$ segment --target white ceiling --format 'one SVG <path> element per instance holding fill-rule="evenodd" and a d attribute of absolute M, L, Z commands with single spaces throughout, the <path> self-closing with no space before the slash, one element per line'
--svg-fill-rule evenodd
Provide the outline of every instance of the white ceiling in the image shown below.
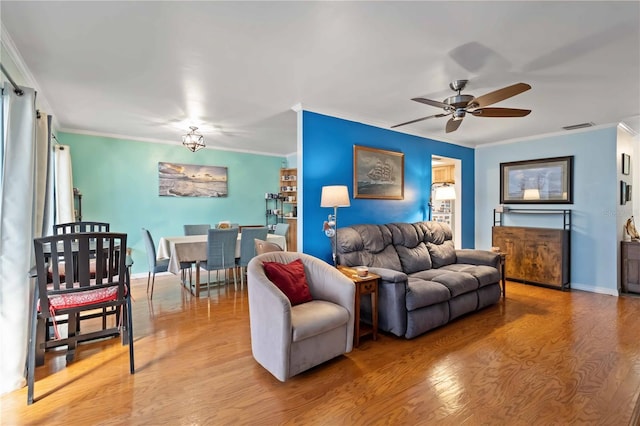
<path fill-rule="evenodd" d="M 419 95 L 440 101 L 454 93 L 447 86 L 453 79 L 470 79 L 466 92 L 477 96 L 517 82 L 528 82 L 533 89 L 492 106 L 533 109 L 525 118 L 486 118 L 467 116 L 459 130 L 448 135 L 443 131 L 447 118 L 432 119 L 399 128 L 403 132 L 469 146 L 491 143 L 560 131 L 562 126 L 586 122 L 602 125 L 624 121 L 636 131 L 640 130 L 640 2 L 521 2 L 205 2 L 39 2 L 2 0 L 0 13 L 7 45 L 15 47 L 56 117 L 60 129 L 178 143 L 190 124 L 201 127 L 207 146 L 285 155 L 296 151 L 296 115 L 291 108 L 298 103 L 305 109 L 383 127 L 442 112 L 437 108 L 409 100 Z"/>

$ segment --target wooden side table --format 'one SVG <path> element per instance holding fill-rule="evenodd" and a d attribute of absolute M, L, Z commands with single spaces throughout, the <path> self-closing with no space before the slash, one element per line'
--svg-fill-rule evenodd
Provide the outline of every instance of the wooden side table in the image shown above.
<path fill-rule="evenodd" d="M 358 347 L 360 342 L 361 337 L 371 334 L 374 341 L 377 340 L 378 320 L 378 284 L 380 276 L 370 273 L 365 277 L 359 277 L 354 269 L 342 265 L 338 265 L 338 270 L 344 275 L 353 281 L 355 288 L 355 299 L 354 342 L 354 347 Z M 371 317 L 371 326 L 365 323 L 361 323 L 360 318 L 360 308 L 361 296 L 370 295 L 372 312 Z"/>
<path fill-rule="evenodd" d="M 506 253 L 502 252 L 498 252 L 497 254 L 499 255 L 500 259 L 500 271 L 501 277 L 502 293 L 502 297 L 505 298 L 506 296 L 506 278 L 505 274 L 506 264 Z"/>

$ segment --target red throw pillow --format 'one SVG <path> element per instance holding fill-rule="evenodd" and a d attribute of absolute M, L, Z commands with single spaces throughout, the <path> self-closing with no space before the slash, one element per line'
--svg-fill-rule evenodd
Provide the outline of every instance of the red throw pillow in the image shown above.
<path fill-rule="evenodd" d="M 291 305 L 295 305 L 311 301 L 312 300 L 303 265 L 302 260 L 298 259 L 287 264 L 275 262 L 264 262 L 263 265 L 267 278 L 275 284 L 287 297 L 290 301 Z"/>

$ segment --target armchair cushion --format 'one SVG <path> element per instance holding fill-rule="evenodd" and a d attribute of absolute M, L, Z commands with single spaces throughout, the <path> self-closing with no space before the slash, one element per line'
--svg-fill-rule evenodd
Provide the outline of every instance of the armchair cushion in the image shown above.
<path fill-rule="evenodd" d="M 292 341 L 296 342 L 325 333 L 342 326 L 348 322 L 349 318 L 349 312 L 341 306 L 333 303 L 321 300 L 314 300 L 308 303 L 304 303 L 291 308 L 291 319 L 293 331 Z"/>
<path fill-rule="evenodd" d="M 306 278 L 303 263 L 299 258 L 287 264 L 275 262 L 264 262 L 263 266 L 268 279 L 274 283 L 287 297 L 290 301 L 292 306 L 311 301 L 312 298 Z"/>

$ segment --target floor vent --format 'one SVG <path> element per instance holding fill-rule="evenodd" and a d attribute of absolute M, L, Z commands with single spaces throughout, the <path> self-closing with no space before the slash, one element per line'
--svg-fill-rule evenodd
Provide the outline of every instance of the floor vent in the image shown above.
<path fill-rule="evenodd" d="M 565 130 L 573 130 L 582 128 L 591 127 L 595 125 L 595 123 L 591 122 L 585 122 L 587 123 L 583 123 L 567 126 L 561 127 Z"/>

